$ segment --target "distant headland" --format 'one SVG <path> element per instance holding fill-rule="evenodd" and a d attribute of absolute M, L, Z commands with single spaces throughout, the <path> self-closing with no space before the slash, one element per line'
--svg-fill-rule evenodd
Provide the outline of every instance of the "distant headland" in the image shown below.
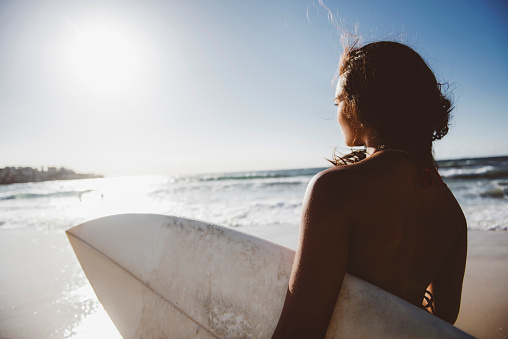
<path fill-rule="evenodd" d="M 72 170 L 64 168 L 48 167 L 47 170 L 27 167 L 7 167 L 0 169 L 0 185 L 19 183 L 36 182 L 58 180 L 87 179 L 85 178 L 102 178 L 104 175 L 90 174 L 82 174 L 76 173 Z"/>

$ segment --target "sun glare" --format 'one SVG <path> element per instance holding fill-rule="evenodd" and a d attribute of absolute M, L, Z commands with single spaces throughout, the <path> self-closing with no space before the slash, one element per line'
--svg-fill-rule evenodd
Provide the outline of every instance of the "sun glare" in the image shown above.
<path fill-rule="evenodd" d="M 138 71 L 138 58 L 136 49 L 132 42 L 127 35 L 120 31 L 107 27 L 98 27 L 93 29 L 84 30 L 77 32 L 71 46 L 69 58 L 72 71 L 83 84 L 92 89 L 102 92 L 120 91 L 126 88 L 134 82 Z"/>

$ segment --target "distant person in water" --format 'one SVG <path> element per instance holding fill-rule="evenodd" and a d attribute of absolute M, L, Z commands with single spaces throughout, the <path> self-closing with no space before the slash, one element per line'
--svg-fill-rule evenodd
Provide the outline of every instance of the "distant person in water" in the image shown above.
<path fill-rule="evenodd" d="M 298 246 L 282 313 L 273 338 L 321 338 L 325 336 L 346 271 L 414 304 L 453 324 L 458 317 L 467 250 L 467 232 L 466 221 L 458 203 L 437 172 L 433 155 L 432 142 L 446 136 L 452 106 L 427 64 L 412 48 L 399 43 L 382 41 L 368 44 L 362 47 L 353 46 L 346 48 L 340 63 L 335 103 L 338 107 L 338 118 L 345 144 L 352 147 L 363 145 L 364 149 L 332 160 L 335 166 L 316 175 L 309 184 L 303 205 Z"/>

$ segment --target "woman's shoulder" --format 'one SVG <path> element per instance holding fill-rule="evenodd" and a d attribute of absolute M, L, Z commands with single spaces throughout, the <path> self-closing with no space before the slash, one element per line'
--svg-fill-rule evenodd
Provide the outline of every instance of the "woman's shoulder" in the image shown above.
<path fill-rule="evenodd" d="M 358 164 L 349 164 L 351 165 L 339 166 L 335 166 L 322 171 L 318 173 L 311 179 L 310 186 L 316 188 L 323 190 L 327 188 L 332 188 L 336 185 L 344 185 L 348 186 L 358 179 L 363 175 L 358 170 Z"/>
<path fill-rule="evenodd" d="M 342 206 L 347 205 L 356 200 L 355 196 L 363 195 L 365 192 L 365 182 L 369 176 L 364 168 L 364 164 L 359 163 L 342 166 L 335 166 L 320 172 L 313 177 L 310 182 L 307 189 L 306 196 L 315 200 L 321 201 L 324 206 L 329 206 L 336 209 L 339 204 Z"/>
<path fill-rule="evenodd" d="M 357 163 L 341 166 L 332 167 L 321 172 L 314 176 L 309 185 L 307 193 L 320 198 L 320 200 L 349 205 L 353 203 L 357 204 L 361 201 L 366 204 L 368 201 L 405 196 L 410 193 L 411 188 L 418 189 L 420 178 L 418 174 L 418 168 L 415 163 L 403 155 L 381 154 L 376 154 Z"/>
<path fill-rule="evenodd" d="M 335 166 L 327 169 L 317 174 L 312 180 L 313 183 L 328 184 L 354 185 L 358 186 L 362 182 L 375 181 L 388 174 L 400 171 L 405 171 L 409 168 L 415 168 L 414 163 L 400 154 L 388 154 L 384 153 L 377 153 L 363 160 L 356 163 L 340 166 Z"/>

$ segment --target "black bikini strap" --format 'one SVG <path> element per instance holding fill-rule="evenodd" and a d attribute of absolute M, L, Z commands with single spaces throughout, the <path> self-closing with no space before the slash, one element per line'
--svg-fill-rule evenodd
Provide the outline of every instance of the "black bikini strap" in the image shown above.
<path fill-rule="evenodd" d="M 430 308 L 432 314 L 435 314 L 434 303 L 434 298 L 431 292 L 427 290 L 425 292 L 424 298 L 427 303 L 424 306 L 422 303 L 422 308 L 426 309 L 429 308 Z"/>

